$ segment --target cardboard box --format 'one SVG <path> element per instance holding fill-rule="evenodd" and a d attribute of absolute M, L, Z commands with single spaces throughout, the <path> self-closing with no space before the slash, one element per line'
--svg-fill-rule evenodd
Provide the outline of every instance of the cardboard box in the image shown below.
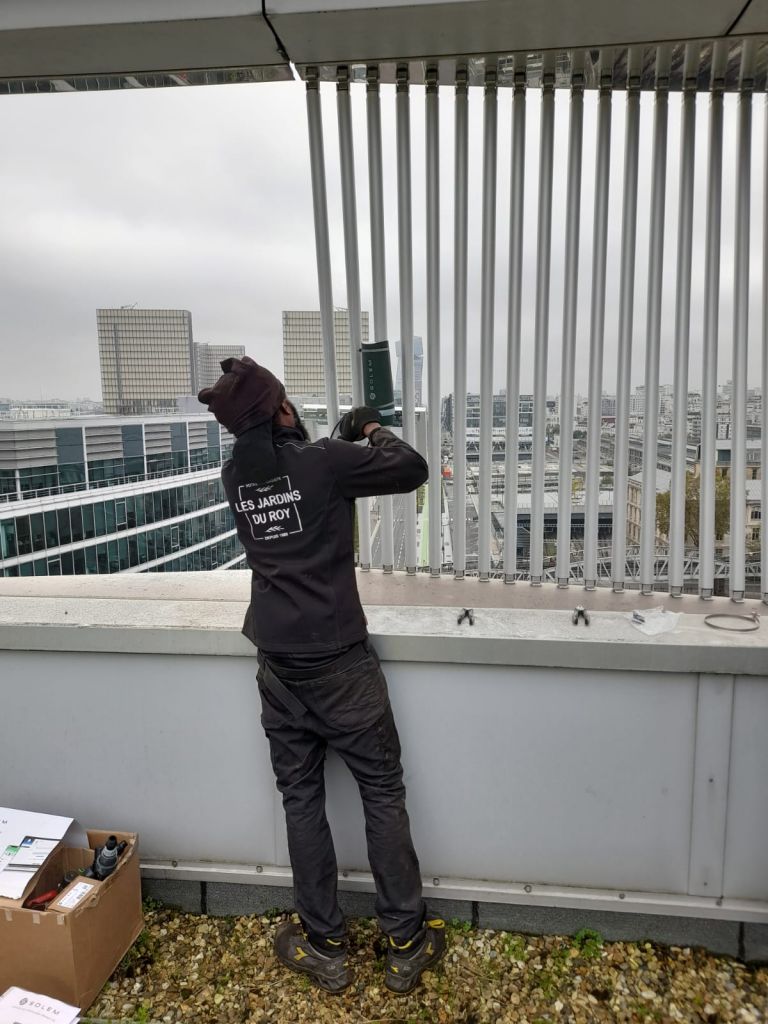
<path fill-rule="evenodd" d="M 96 999 L 103 986 L 143 928 L 137 834 L 88 830 L 90 851 L 59 846 L 38 873 L 32 892 L 19 901 L 0 898 L 0 992 L 14 985 L 61 1000 L 86 1010 Z M 111 834 L 128 843 L 115 871 L 104 881 L 76 877 L 43 912 L 24 909 L 22 904 L 31 895 L 39 895 L 55 888 L 66 872 L 92 866 L 94 848 L 105 843 Z"/>

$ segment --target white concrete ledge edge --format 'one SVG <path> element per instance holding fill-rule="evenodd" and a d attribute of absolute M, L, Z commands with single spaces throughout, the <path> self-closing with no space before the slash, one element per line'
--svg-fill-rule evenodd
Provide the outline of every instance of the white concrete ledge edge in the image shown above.
<path fill-rule="evenodd" d="M 516 591 L 514 607 L 475 607 L 475 625 L 456 623 L 461 604 L 445 604 L 447 598 L 505 597 L 503 584 L 471 585 L 467 590 L 438 582 L 436 589 L 395 584 L 393 604 L 365 604 L 370 633 L 383 660 L 672 672 L 694 672 L 768 676 L 768 616 L 755 632 L 735 633 L 712 629 L 704 623 L 704 611 L 737 612 L 746 608 L 722 599 L 714 602 L 654 600 L 682 613 L 674 631 L 648 638 L 628 621 L 630 608 L 643 607 L 639 593 L 613 607 L 591 607 L 591 624 L 574 626 L 556 588 L 538 588 L 535 607 L 519 607 L 526 590 Z M 256 651 L 240 633 L 248 593 L 241 573 L 201 573 L 149 580 L 132 576 L 0 580 L 0 650 L 12 650 L 249 657 Z M 440 597 L 435 605 L 401 603 L 402 599 L 415 594 L 421 599 L 433 592 Z M 388 585 L 378 581 L 374 597 L 386 596 Z M 610 595 L 600 595 L 598 603 L 608 604 Z M 574 604 L 581 598 L 576 592 L 567 599 Z"/>

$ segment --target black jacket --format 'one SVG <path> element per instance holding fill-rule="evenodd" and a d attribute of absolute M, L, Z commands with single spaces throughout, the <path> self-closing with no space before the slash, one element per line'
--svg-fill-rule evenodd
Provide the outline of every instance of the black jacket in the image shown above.
<path fill-rule="evenodd" d="M 372 433 L 368 446 L 324 438 L 312 444 L 304 440 L 298 429 L 280 427 L 274 430 L 274 444 L 280 476 L 262 485 L 239 480 L 231 459 L 222 468 L 222 479 L 252 575 L 251 600 L 242 632 L 258 647 L 268 652 L 308 654 L 337 651 L 364 639 L 368 632 L 356 585 L 353 537 L 353 507 L 355 498 L 412 491 L 428 479 L 427 463 L 413 448 L 384 427 Z"/>

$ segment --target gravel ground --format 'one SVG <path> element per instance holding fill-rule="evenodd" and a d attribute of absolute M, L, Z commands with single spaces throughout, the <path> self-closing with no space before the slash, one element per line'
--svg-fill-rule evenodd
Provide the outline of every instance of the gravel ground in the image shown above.
<path fill-rule="evenodd" d="M 287 915 L 214 919 L 152 906 L 146 911 L 146 928 L 90 1011 L 90 1019 L 153 1022 L 193 1021 L 202 1024 L 331 1024 L 577 1024 L 656 1024 L 761 1024 L 768 1021 L 768 968 L 753 969 L 731 959 L 710 955 L 700 950 L 641 943 L 604 942 L 597 933 L 585 931 L 572 938 L 556 936 L 534 937 L 498 931 L 476 930 L 458 921 L 448 925 L 448 950 L 444 962 L 423 976 L 422 985 L 405 998 L 388 993 L 384 985 L 384 946 L 375 922 L 359 919 L 349 922 L 355 983 L 341 996 L 333 996 L 312 987 L 308 979 L 284 970 L 271 952 L 275 928 Z"/>

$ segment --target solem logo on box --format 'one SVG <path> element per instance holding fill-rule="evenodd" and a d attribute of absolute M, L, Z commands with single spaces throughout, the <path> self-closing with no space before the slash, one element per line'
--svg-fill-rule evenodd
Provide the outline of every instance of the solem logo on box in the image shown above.
<path fill-rule="evenodd" d="M 26 997 L 22 997 L 18 1004 L 20 1007 L 27 1006 L 31 1009 L 40 1010 L 46 1013 L 56 1016 L 60 1015 L 60 1011 L 52 1006 L 47 1006 L 43 1003 L 39 1001 L 31 1001 Z"/>

